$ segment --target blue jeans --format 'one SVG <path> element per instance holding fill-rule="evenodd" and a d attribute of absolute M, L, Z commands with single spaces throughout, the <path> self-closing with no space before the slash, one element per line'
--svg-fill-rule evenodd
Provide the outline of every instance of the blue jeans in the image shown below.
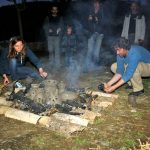
<path fill-rule="evenodd" d="M 9 65 L 10 71 L 10 73 L 12 80 L 26 79 L 24 78 L 31 77 L 37 79 L 41 78 L 40 77 L 40 76 L 37 72 L 32 69 L 28 67 L 22 66 L 18 66 L 17 61 L 17 59 L 16 58 L 10 59 L 9 63 L 10 67 Z"/>
<path fill-rule="evenodd" d="M 104 35 L 103 34 L 95 33 L 88 39 L 88 49 L 87 56 L 87 60 L 89 63 L 92 62 L 98 62 L 99 60 L 100 51 L 102 42 Z"/>
<path fill-rule="evenodd" d="M 73 53 L 72 49 L 66 49 L 65 58 L 65 65 L 67 66 L 71 65 L 71 63 L 73 59 Z"/>

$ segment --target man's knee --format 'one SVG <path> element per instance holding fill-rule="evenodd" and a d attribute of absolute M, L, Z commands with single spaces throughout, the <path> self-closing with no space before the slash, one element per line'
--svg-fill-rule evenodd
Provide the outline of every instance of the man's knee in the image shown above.
<path fill-rule="evenodd" d="M 150 64 L 140 63 L 139 63 L 135 71 L 136 74 L 139 74 L 143 77 L 149 77 L 150 75 Z"/>
<path fill-rule="evenodd" d="M 111 66 L 111 71 L 114 73 L 116 73 L 117 67 L 117 63 L 113 63 Z"/>

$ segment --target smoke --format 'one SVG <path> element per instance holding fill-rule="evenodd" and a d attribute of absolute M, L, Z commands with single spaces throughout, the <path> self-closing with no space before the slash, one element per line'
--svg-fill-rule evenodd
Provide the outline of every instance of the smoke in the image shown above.
<path fill-rule="evenodd" d="M 104 38 L 102 41 L 102 46 L 99 53 L 100 57 L 98 61 L 96 59 L 96 64 L 94 59 L 94 62 L 93 59 L 89 59 L 88 48 L 88 40 L 89 38 L 87 28 L 86 29 L 87 23 L 87 19 L 90 8 L 92 6 L 90 0 L 79 0 L 77 1 L 73 1 L 69 3 L 67 3 L 68 6 L 64 8 L 67 8 L 63 14 L 64 20 L 64 25 L 67 25 L 68 23 L 72 23 L 78 40 L 78 45 L 77 43 L 78 48 L 76 58 L 77 59 L 73 59 L 70 64 L 66 71 L 66 79 L 69 83 L 69 87 L 75 87 L 78 85 L 78 81 L 81 73 L 83 72 L 87 72 L 96 70 L 101 69 L 102 64 L 103 65 L 110 65 L 114 60 L 114 56 L 112 53 L 111 46 L 112 40 L 114 40 L 115 35 L 113 30 L 115 25 L 115 21 L 114 21 L 116 9 L 117 9 L 117 2 L 113 0 L 107 0 L 103 1 L 104 16 L 105 28 L 103 29 L 104 33 Z M 43 24 L 43 29 L 45 34 L 46 40 L 47 42 L 48 30 L 48 18 L 46 18 Z M 65 59 L 63 55 L 61 59 Z M 94 48 L 93 51 L 95 50 Z"/>
<path fill-rule="evenodd" d="M 66 74 L 67 72 L 66 79 L 68 82 L 68 87 L 70 88 L 74 87 L 78 87 L 78 81 L 80 76 L 81 70 L 80 64 L 78 64 L 76 60 L 72 59 L 69 68 L 68 66 L 67 70 Z"/>

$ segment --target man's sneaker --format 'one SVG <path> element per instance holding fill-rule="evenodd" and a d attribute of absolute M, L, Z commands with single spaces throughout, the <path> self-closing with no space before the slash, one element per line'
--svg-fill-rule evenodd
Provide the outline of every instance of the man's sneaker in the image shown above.
<path fill-rule="evenodd" d="M 132 86 L 128 85 L 124 88 L 127 90 L 132 90 L 134 88 Z"/>
<path fill-rule="evenodd" d="M 139 96 L 144 94 L 144 89 L 136 92 L 133 92 L 129 93 L 129 96 L 133 95 L 134 96 Z"/>

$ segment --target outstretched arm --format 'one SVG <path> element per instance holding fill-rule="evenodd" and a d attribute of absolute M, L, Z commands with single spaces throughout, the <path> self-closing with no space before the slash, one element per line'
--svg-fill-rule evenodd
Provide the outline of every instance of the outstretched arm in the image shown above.
<path fill-rule="evenodd" d="M 111 93 L 112 92 L 125 83 L 125 81 L 120 77 L 123 77 L 119 74 L 115 74 L 110 81 L 104 84 L 104 91 L 108 93 Z"/>

